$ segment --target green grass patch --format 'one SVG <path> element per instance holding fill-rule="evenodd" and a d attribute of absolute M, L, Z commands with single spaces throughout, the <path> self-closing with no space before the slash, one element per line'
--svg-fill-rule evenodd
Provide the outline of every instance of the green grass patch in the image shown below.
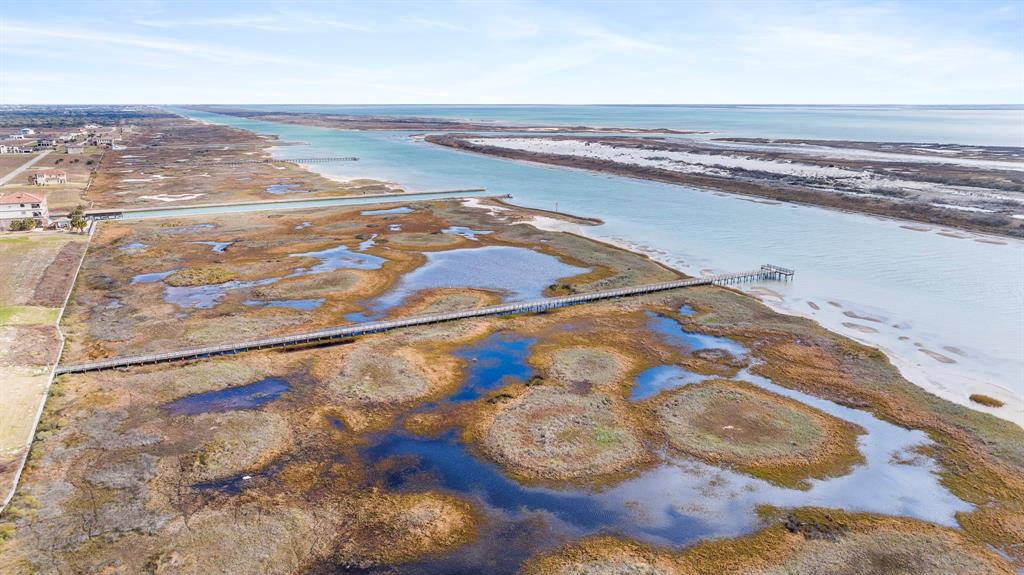
<path fill-rule="evenodd" d="M 34 306 L 0 306 L 0 325 L 51 325 L 56 323 L 59 312 L 59 308 L 53 308 Z"/>

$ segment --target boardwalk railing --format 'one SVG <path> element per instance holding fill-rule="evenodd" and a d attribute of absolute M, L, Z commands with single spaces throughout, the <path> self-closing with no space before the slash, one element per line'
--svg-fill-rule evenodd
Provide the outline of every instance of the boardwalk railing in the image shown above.
<path fill-rule="evenodd" d="M 204 165 L 223 165 L 228 166 L 235 165 L 258 164 L 265 164 L 287 162 L 306 164 L 318 164 L 338 162 L 359 161 L 359 157 L 317 157 L 315 158 L 297 158 L 293 159 L 283 158 L 252 159 L 244 160 L 229 160 L 225 161 L 205 160 L 195 162 L 195 164 Z"/>
<path fill-rule="evenodd" d="M 448 322 L 467 318 L 537 312 L 595 301 L 697 286 L 729 284 L 752 281 L 787 279 L 793 277 L 793 270 L 771 265 L 763 265 L 758 270 L 701 277 L 573 295 L 510 303 L 454 312 L 415 316 L 387 321 L 369 322 L 325 329 L 318 331 L 212 346 L 185 349 L 161 353 L 121 357 L 56 368 L 56 374 L 76 373 L 174 361 L 204 358 L 221 355 L 228 355 L 253 350 L 308 345 L 341 340 L 408 327 Z"/>

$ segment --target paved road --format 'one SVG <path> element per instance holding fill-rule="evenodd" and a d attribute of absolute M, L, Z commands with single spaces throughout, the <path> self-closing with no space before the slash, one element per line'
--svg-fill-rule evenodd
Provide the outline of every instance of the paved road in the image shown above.
<path fill-rule="evenodd" d="M 0 178 L 0 186 L 4 185 L 23 172 L 40 160 L 50 154 L 52 150 L 47 150 L 30 159 L 25 163 L 6 175 Z"/>

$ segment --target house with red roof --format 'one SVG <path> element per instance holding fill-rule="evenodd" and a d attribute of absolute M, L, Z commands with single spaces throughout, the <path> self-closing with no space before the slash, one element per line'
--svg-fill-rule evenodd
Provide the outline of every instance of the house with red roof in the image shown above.
<path fill-rule="evenodd" d="M 38 226 L 45 226 L 49 224 L 47 204 L 44 196 L 17 191 L 0 195 L 0 228 L 7 229 L 11 221 L 29 218 L 36 220 Z"/>

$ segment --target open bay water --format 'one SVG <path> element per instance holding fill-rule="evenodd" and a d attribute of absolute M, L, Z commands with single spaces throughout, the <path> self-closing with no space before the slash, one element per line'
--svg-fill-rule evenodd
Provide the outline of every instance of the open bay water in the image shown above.
<path fill-rule="evenodd" d="M 1024 106 L 792 106 L 692 105 L 640 106 L 602 105 L 567 106 L 541 105 L 479 106 L 376 105 L 346 106 L 304 105 L 284 106 L 239 105 L 247 109 L 370 116 L 409 116 L 499 123 L 688 130 L 711 131 L 714 136 L 825 139 L 1007 146 L 1024 146 Z"/>
<path fill-rule="evenodd" d="M 278 148 L 279 158 L 339 155 L 358 155 L 359 162 L 318 165 L 313 168 L 335 178 L 369 177 L 397 182 L 411 191 L 484 186 L 492 194 L 512 194 L 516 204 L 600 218 L 605 224 L 579 230 L 592 237 L 644 249 L 663 262 L 694 276 L 705 270 L 738 271 L 771 262 L 798 270 L 791 283 L 768 282 L 761 286 L 780 295 L 766 301 L 781 310 L 813 317 L 827 328 L 884 350 L 907 378 L 945 398 L 1024 424 L 1024 241 L 1006 240 L 1000 245 L 946 236 L 903 228 L 904 222 L 790 204 L 769 205 L 738 196 L 713 193 L 686 187 L 482 156 L 428 144 L 409 132 L 357 132 L 289 125 L 172 108 L 189 117 L 278 136 L 284 141 L 305 144 Z M 806 137 L 1021 145 L 1020 126 L 1021 109 L 965 110 L 958 108 L 814 108 L 804 113 L 785 107 L 768 114 L 739 108 L 714 109 L 722 122 L 732 116 L 736 136 Z M 556 106 L 558 117 L 537 113 L 533 122 L 716 129 L 715 125 L 699 125 L 700 115 L 686 126 L 664 124 L 659 107 L 590 107 L 577 111 Z M 509 121 L 533 107 L 474 108 L 472 118 Z M 978 391 L 1006 401 L 1008 406 L 994 411 L 971 403 L 967 396 Z M 429 115 L 406 107 L 365 107 L 366 114 Z M 434 111 L 462 117 L 445 106 Z M 331 107 L 333 113 L 349 113 L 350 108 Z M 868 122 L 865 115 L 889 119 Z M 606 121 L 597 113 L 608 108 Z"/>

